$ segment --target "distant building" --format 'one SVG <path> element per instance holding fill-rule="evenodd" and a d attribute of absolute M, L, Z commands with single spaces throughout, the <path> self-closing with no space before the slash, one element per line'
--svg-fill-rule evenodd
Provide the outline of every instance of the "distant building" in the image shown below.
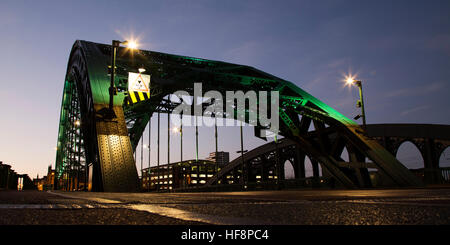
<path fill-rule="evenodd" d="M 209 179 L 213 177 L 216 172 L 216 165 L 213 161 L 207 160 L 189 160 L 187 161 L 172 163 L 168 166 L 167 164 L 144 169 L 143 168 L 142 185 L 142 189 L 151 191 L 160 190 L 170 190 L 180 188 L 198 187 L 204 185 Z"/>
<path fill-rule="evenodd" d="M 51 164 L 49 167 L 48 165 L 48 170 L 47 175 L 41 178 L 40 179 L 38 174 L 37 177 L 38 178 L 33 179 L 33 182 L 36 187 L 39 191 L 52 190 L 54 190 L 55 176 L 55 170 L 53 170 Z"/>
<path fill-rule="evenodd" d="M 0 161 L 0 189 L 20 190 L 24 190 L 35 189 L 35 187 L 29 176 L 26 174 L 18 174 L 13 170 L 12 170 L 10 165 L 5 164 L 4 165 L 2 161 Z"/>
<path fill-rule="evenodd" d="M 0 189 L 17 189 L 18 177 L 17 173 L 13 170 L 12 170 L 10 165 L 5 164 L 4 165 L 2 161 L 0 161 Z"/>
<path fill-rule="evenodd" d="M 220 151 L 218 152 L 211 152 L 206 160 L 208 160 L 217 163 L 219 167 L 222 167 L 228 164 L 229 162 L 229 152 Z"/>
<path fill-rule="evenodd" d="M 20 174 L 22 175 L 18 175 L 18 179 L 17 190 L 35 190 L 36 188 L 36 187 L 30 177 L 26 174 Z"/>

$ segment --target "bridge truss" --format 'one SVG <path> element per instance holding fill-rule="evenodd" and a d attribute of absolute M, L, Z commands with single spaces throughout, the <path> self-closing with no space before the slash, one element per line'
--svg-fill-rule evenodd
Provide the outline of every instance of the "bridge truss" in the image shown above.
<path fill-rule="evenodd" d="M 354 122 L 290 82 L 248 66 L 142 50 L 132 51 L 125 48 L 119 48 L 116 63 L 117 74 L 114 81 L 117 92 L 113 102 L 116 119 L 108 121 L 102 114 L 109 102 L 110 60 L 111 46 L 83 41 L 76 41 L 72 49 L 66 75 L 59 130 L 56 169 L 59 180 L 64 179 L 64 173 L 83 162 L 75 160 L 76 152 L 84 158 L 86 168 L 90 166 L 89 176 L 91 176 L 92 190 L 101 191 L 136 191 L 138 187 L 138 177 L 133 154 L 147 124 L 154 112 L 171 113 L 177 105 L 166 97 L 178 90 L 183 90 L 193 94 L 194 83 L 201 83 L 204 91 L 215 90 L 223 94 L 227 91 L 278 91 L 280 96 L 279 106 L 280 128 L 279 134 L 295 143 L 313 161 L 319 163 L 323 170 L 330 174 L 337 183 L 348 188 L 371 187 L 367 168 L 375 168 L 398 186 L 419 186 L 423 185 L 414 175 L 376 141 L 365 134 L 363 129 Z M 137 72 L 142 66 L 151 77 L 150 98 L 136 103 L 129 103 L 128 82 L 128 72 Z M 345 147 L 351 154 L 348 162 L 340 157 Z M 79 128 L 74 128 L 76 120 L 80 121 Z M 314 133 L 309 131 L 311 124 L 315 129 Z M 233 114 L 237 114 L 236 106 Z M 248 114 L 244 121 L 248 122 Z"/>

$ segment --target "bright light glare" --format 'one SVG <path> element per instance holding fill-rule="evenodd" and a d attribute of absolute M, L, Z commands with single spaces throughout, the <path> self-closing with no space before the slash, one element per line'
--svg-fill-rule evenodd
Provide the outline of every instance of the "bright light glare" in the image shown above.
<path fill-rule="evenodd" d="M 178 127 L 173 127 L 172 130 L 173 133 L 177 133 L 181 132 L 181 129 Z"/>
<path fill-rule="evenodd" d="M 128 41 L 127 43 L 127 47 L 131 49 L 137 49 L 138 45 L 135 41 Z"/>
<path fill-rule="evenodd" d="M 353 82 L 354 84 L 355 78 L 350 75 L 346 77 L 346 83 L 349 85 L 351 85 Z"/>
<path fill-rule="evenodd" d="M 346 75 L 345 74 L 343 81 L 344 83 L 345 81 L 345 85 L 350 87 L 352 85 L 356 82 L 356 75 L 350 73 Z"/>

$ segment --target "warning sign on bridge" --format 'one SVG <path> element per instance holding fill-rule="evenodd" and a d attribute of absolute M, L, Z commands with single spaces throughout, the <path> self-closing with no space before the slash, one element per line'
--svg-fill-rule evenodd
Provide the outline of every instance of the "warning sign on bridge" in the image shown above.
<path fill-rule="evenodd" d="M 139 73 L 135 73 L 129 72 L 128 81 L 128 89 L 129 91 L 142 92 L 148 93 L 151 91 L 149 90 L 150 84 L 150 75 L 143 74 Z"/>

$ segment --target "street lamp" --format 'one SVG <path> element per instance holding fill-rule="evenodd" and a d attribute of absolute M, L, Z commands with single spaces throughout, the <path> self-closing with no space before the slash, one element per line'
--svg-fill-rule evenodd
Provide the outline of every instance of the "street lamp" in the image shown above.
<path fill-rule="evenodd" d="M 115 78 L 116 56 L 117 50 L 121 44 L 131 49 L 136 49 L 137 47 L 137 43 L 133 41 L 123 41 L 113 40 L 112 42 L 111 57 L 111 76 L 109 92 L 110 97 L 109 100 L 109 110 L 108 114 L 105 115 L 107 120 L 108 119 L 112 119 L 116 117 L 116 116 L 113 110 L 113 96 L 118 93 L 116 91 L 114 82 Z"/>
<path fill-rule="evenodd" d="M 355 78 L 351 76 L 347 76 L 349 77 L 346 77 L 346 84 L 350 86 L 354 84 L 355 85 L 359 88 L 359 94 L 360 98 L 357 102 L 357 107 L 360 107 L 361 109 L 361 115 L 358 115 L 353 119 L 357 120 L 362 117 L 364 129 L 366 126 L 366 118 L 365 113 L 363 96 L 362 87 L 362 82 L 358 80 L 355 80 Z"/>

